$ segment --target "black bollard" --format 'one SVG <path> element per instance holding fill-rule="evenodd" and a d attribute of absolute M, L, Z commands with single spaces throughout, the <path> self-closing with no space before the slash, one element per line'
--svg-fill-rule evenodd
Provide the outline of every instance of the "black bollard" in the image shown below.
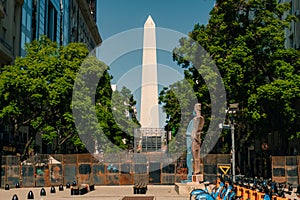
<path fill-rule="evenodd" d="M 77 184 L 77 182 L 75 181 L 73 181 L 72 186 L 76 186 Z"/>
<path fill-rule="evenodd" d="M 12 200 L 18 200 L 18 196 L 15 194 L 14 193 Z"/>
<path fill-rule="evenodd" d="M 55 187 L 53 185 L 50 189 L 50 193 L 56 193 Z"/>
<path fill-rule="evenodd" d="M 79 195 L 79 188 L 71 188 L 71 195 Z"/>
<path fill-rule="evenodd" d="M 59 187 L 59 191 L 63 191 L 64 189 L 62 184 L 60 184 Z"/>
<path fill-rule="evenodd" d="M 20 188 L 20 184 L 18 183 L 16 183 L 15 187 L 18 188 Z"/>
<path fill-rule="evenodd" d="M 34 195 L 32 191 L 29 191 L 27 198 L 28 199 L 34 199 Z"/>
<path fill-rule="evenodd" d="M 70 184 L 69 182 L 66 184 L 66 188 L 70 188 Z"/>
<path fill-rule="evenodd" d="M 44 188 L 42 188 L 40 192 L 40 196 L 46 196 L 46 192 Z"/>
<path fill-rule="evenodd" d="M 6 184 L 5 186 L 5 190 L 9 190 L 10 188 L 9 189 L 9 184 Z"/>

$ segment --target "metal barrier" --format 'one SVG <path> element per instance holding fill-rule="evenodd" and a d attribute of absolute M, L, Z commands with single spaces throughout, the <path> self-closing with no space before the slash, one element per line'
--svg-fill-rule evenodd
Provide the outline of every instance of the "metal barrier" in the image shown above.
<path fill-rule="evenodd" d="M 173 184 L 187 179 L 187 171 L 185 155 L 176 155 L 172 158 L 160 153 L 148 154 L 147 152 L 147 156 L 140 154 L 107 154 L 103 155 L 79 154 L 64 155 L 58 154 L 32 156 L 24 162 L 20 162 L 19 157 L 15 156 L 2 156 L 1 175 L 1 188 L 8 184 L 14 187 L 18 182 L 22 187 L 57 186 L 61 184 L 65 185 L 68 183 L 72 184 L 75 180 L 78 184 L 87 183 L 97 185 L 132 185 L 138 182 L 145 182 L 151 184 Z M 230 163 L 230 155 L 207 155 L 202 161 L 202 170 L 204 170 L 204 178 L 210 181 L 214 181 L 218 171 L 217 169 L 219 164 L 226 164 Z"/>
<path fill-rule="evenodd" d="M 300 156 L 273 156 L 272 159 L 272 180 L 276 182 L 287 182 L 293 184 L 294 186 L 300 184 L 299 176 L 300 170 Z"/>
<path fill-rule="evenodd" d="M 203 167 L 204 175 L 204 179 L 210 182 L 214 182 L 217 178 L 217 175 L 222 173 L 219 168 L 219 166 L 226 165 L 230 165 L 231 161 L 231 157 L 230 154 L 208 154 L 203 160 Z"/>

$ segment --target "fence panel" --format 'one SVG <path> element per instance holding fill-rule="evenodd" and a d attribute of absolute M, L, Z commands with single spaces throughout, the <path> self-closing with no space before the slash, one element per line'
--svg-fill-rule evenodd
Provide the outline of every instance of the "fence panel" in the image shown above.
<path fill-rule="evenodd" d="M 134 184 L 134 182 L 132 164 L 129 160 L 126 159 L 125 161 L 124 159 L 125 163 L 122 162 L 120 165 L 121 165 L 120 178 L 120 185 L 130 185 Z"/>
<path fill-rule="evenodd" d="M 149 165 L 149 183 L 152 184 L 160 184 L 161 182 L 161 162 L 150 162 Z"/>
<path fill-rule="evenodd" d="M 77 172 L 76 174 L 77 169 L 76 168 L 76 164 L 65 164 L 64 166 L 63 164 L 63 169 L 64 173 L 63 182 L 64 185 L 68 183 L 72 184 L 74 180 L 75 181 L 77 182 L 76 177 Z"/>
<path fill-rule="evenodd" d="M 35 179 L 35 167 L 32 165 L 22 165 L 21 171 L 22 169 L 21 177 L 22 175 L 22 181 L 21 185 L 24 187 L 32 187 L 36 186 Z"/>
<path fill-rule="evenodd" d="M 299 159 L 300 157 L 294 156 L 273 156 L 272 159 L 272 180 L 276 182 L 287 182 L 293 184 L 294 186 L 299 184 L 300 183 L 299 176 L 300 171 L 299 170 Z"/>
<path fill-rule="evenodd" d="M 46 165 L 36 165 L 35 168 L 35 176 L 36 174 L 35 181 L 35 186 L 50 186 L 50 181 L 48 180 L 50 180 L 49 176 L 50 178 L 49 167 Z"/>
<path fill-rule="evenodd" d="M 10 186 L 14 185 L 14 186 L 18 183 L 20 182 L 20 166 L 12 165 L 14 166 L 7 166 L 6 173 L 7 180 L 4 185 L 7 184 L 11 185 Z"/>
<path fill-rule="evenodd" d="M 1 175 L 1 187 L 3 187 L 7 184 L 11 185 L 9 186 L 15 185 L 20 182 L 20 170 L 19 157 L 15 156 L 7 156 L 3 158 L 2 157 Z"/>
<path fill-rule="evenodd" d="M 91 163 L 92 165 L 92 156 L 88 154 L 83 154 L 85 155 L 78 155 L 77 158 L 78 167 L 77 176 L 78 184 L 93 184 L 92 168 Z"/>
<path fill-rule="evenodd" d="M 288 183 L 295 185 L 293 186 L 298 185 L 298 174 L 297 157 L 295 156 L 287 156 L 286 159 L 286 174 L 287 178 L 286 178 Z"/>
<path fill-rule="evenodd" d="M 92 167 L 92 175 L 94 180 L 94 184 L 97 185 L 105 185 L 106 181 L 105 165 L 102 163 L 96 163 L 98 164 L 93 164 Z"/>
<path fill-rule="evenodd" d="M 72 184 L 75 180 L 78 184 L 87 183 L 98 185 L 131 185 L 138 182 L 144 182 L 152 184 L 172 184 L 186 180 L 188 170 L 186 164 L 186 159 L 185 155 L 172 155 L 173 157 L 161 154 L 155 153 L 153 155 L 133 154 L 119 155 L 111 154 L 92 156 L 90 154 L 64 155 L 43 155 L 33 156 L 21 163 L 18 156 L 2 156 L 1 179 L 1 186 L 4 188 L 5 184 L 14 185 L 19 182 L 24 187 L 47 186 L 63 184 L 64 185 L 68 183 Z M 228 159 L 230 162 L 230 155 L 209 155 L 201 160 L 201 171 L 203 171 L 205 180 L 214 181 L 218 172 L 218 164 L 228 164 Z M 294 178 L 295 169 L 294 168 L 287 171 L 291 178 Z M 295 160 L 287 161 L 294 164 Z"/>
<path fill-rule="evenodd" d="M 218 174 L 222 174 L 223 172 L 219 170 L 219 166 L 226 165 L 230 165 L 231 160 L 231 156 L 228 154 L 208 154 L 207 156 L 203 158 L 203 171 L 204 179 L 210 182 L 214 182 L 216 179 Z"/>

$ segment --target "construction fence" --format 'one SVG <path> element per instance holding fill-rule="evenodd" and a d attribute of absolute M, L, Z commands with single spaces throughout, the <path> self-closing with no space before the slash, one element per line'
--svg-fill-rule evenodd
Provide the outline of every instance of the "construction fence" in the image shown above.
<path fill-rule="evenodd" d="M 186 180 L 188 170 L 186 166 L 186 155 L 174 155 L 171 157 L 161 153 L 145 154 L 135 154 L 116 154 L 94 155 L 89 154 L 53 155 L 36 155 L 31 157 L 25 161 L 21 162 L 18 156 L 2 156 L 1 177 L 1 188 L 8 184 L 14 186 L 17 182 L 23 187 L 33 187 L 58 185 L 70 183 L 71 184 L 75 181 L 80 184 L 87 183 L 97 185 L 132 185 L 141 181 L 151 184 L 172 184 Z M 210 154 L 201 160 L 202 164 L 202 168 L 205 180 L 214 181 L 219 172 L 219 165 L 230 165 L 230 154 Z"/>
<path fill-rule="evenodd" d="M 281 183 L 286 182 L 292 184 L 296 187 L 300 182 L 300 177 L 299 179 L 300 171 L 300 156 L 272 156 L 272 179 L 273 181 Z"/>

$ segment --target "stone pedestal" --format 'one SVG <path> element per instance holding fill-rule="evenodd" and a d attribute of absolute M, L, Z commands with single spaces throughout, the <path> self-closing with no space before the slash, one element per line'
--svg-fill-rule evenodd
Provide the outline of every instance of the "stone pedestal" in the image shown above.
<path fill-rule="evenodd" d="M 192 182 L 194 182 L 198 183 L 203 181 L 203 174 L 199 174 L 197 175 L 192 175 Z"/>
<path fill-rule="evenodd" d="M 204 189 L 204 185 L 199 183 L 193 182 L 188 182 L 186 183 L 175 183 L 175 191 L 180 195 L 189 195 L 192 190 L 197 189 Z"/>
<path fill-rule="evenodd" d="M 192 176 L 192 180 L 191 182 L 181 183 L 175 183 L 175 191 L 180 195 L 189 195 L 192 190 L 197 189 L 204 189 L 205 187 L 203 183 L 199 183 L 202 182 L 203 182 L 203 174 L 197 174 L 199 175 L 194 175 Z"/>

